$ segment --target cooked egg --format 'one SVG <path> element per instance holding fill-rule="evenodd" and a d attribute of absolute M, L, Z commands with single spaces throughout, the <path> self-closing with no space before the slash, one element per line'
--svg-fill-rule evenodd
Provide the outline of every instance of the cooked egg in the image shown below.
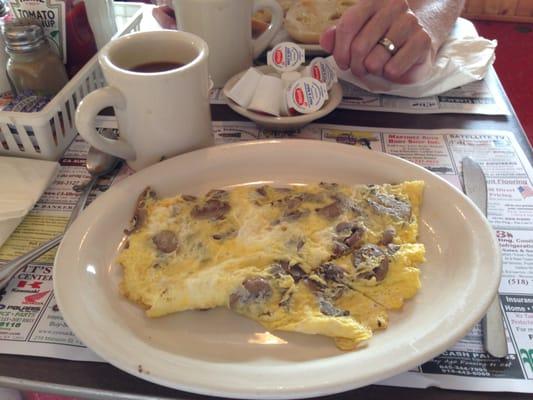
<path fill-rule="evenodd" d="M 419 265 L 424 262 L 424 245 L 417 243 L 419 211 L 424 182 L 415 181 L 392 185 L 363 185 L 353 186 L 325 183 L 283 188 L 269 186 L 236 188 L 230 191 L 214 190 L 201 197 L 178 195 L 172 198 L 159 199 L 148 189 L 140 196 L 125 246 L 119 254 L 118 261 L 123 268 L 123 278 L 120 289 L 124 296 L 146 308 L 146 316 L 157 317 L 186 310 L 227 307 L 240 314 L 255 320 L 270 330 L 284 330 L 332 337 L 339 348 L 346 350 L 356 348 L 372 336 L 373 331 L 386 328 L 388 324 L 387 310 L 401 308 L 405 300 L 414 296 L 420 287 Z"/>

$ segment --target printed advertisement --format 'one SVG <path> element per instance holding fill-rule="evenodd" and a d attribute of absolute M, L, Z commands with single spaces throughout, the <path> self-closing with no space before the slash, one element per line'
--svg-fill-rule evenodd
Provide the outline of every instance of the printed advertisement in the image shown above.
<path fill-rule="evenodd" d="M 504 359 L 493 358 L 483 350 L 483 331 L 479 324 L 455 345 L 440 355 L 410 371 L 386 380 L 382 384 L 413 387 L 439 386 L 443 388 L 488 391 L 512 391 L 533 393 L 533 169 L 511 132 L 463 130 L 415 130 L 372 128 L 352 126 L 312 124 L 295 131 L 281 133 L 259 128 L 251 122 L 214 122 L 216 144 L 281 137 L 330 141 L 388 153 L 411 161 L 435 173 L 461 190 L 462 185 L 461 160 L 465 155 L 475 159 L 481 166 L 487 178 L 488 188 L 488 218 L 494 229 L 502 251 L 503 267 L 499 295 L 506 327 L 509 355 Z M 0 294 L 0 353 L 27 354 L 77 360 L 102 361 L 74 336 L 63 320 L 54 299 L 52 283 L 53 255 L 53 250 L 38 261 L 23 268 Z M 7 261 L 62 231 L 77 197 L 76 189 L 89 178 L 84 166 L 88 146 L 78 138 L 60 163 L 62 167 L 57 178 L 25 220 L 0 250 L 0 261 Z M 123 166 L 98 181 L 93 196 L 105 191 L 115 182 L 128 176 L 132 171 Z"/>

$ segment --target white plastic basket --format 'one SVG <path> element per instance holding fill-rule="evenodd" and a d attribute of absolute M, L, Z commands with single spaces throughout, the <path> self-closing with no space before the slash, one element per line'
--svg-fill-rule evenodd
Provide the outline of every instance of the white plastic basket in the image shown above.
<path fill-rule="evenodd" d="M 50 160 L 58 160 L 75 137 L 77 133 L 74 123 L 75 112 L 78 104 L 88 93 L 105 85 L 105 81 L 95 55 L 68 83 L 41 111 L 29 113 L 21 112 L 8 112 L 0 111 L 0 155 L 14 156 Z M 128 22 L 117 32 L 116 37 L 135 31 L 139 31 L 143 13 L 142 3 L 117 3 L 117 16 L 123 19 L 128 18 Z"/>

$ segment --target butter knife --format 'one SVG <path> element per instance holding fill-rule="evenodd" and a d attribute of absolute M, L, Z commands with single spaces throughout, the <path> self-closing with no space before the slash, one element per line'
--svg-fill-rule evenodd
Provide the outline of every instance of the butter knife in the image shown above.
<path fill-rule="evenodd" d="M 484 349 L 491 355 L 498 358 L 506 357 L 508 352 L 502 313 L 498 294 L 496 294 L 489 307 L 487 313 L 483 319 L 482 324 L 484 339 Z M 477 162 L 466 156 L 462 161 L 462 170 L 465 194 L 471 199 L 485 216 L 487 216 L 487 198 L 488 200 L 486 178 L 482 169 Z"/>

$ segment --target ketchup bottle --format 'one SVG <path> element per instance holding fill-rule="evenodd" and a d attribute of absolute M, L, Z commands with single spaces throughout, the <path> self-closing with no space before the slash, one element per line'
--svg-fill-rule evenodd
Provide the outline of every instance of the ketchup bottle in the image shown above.
<path fill-rule="evenodd" d="M 75 75 L 97 51 L 96 41 L 88 19 L 84 0 L 65 0 L 65 10 L 66 14 L 65 21 L 67 45 L 67 60 L 66 67 L 69 77 Z"/>

